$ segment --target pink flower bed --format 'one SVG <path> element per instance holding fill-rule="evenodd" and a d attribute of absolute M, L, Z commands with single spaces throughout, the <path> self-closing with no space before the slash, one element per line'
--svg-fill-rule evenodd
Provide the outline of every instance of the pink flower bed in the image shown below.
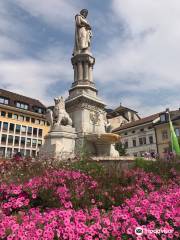
<path fill-rule="evenodd" d="M 148 174 L 141 170 L 129 171 L 123 176 L 134 181 L 127 186 L 116 186 L 116 195 L 121 194 L 121 191 L 125 192 L 130 190 L 132 194 L 130 198 L 128 198 L 119 206 L 112 205 L 108 210 L 103 208 L 104 202 L 99 200 L 102 194 L 112 199 L 114 196 L 109 196 L 109 192 L 103 193 L 98 183 L 88 176 L 78 171 L 63 170 L 47 171 L 43 176 L 33 178 L 22 184 L 0 184 L 0 239 L 17 239 L 30 240 L 45 239 L 43 240 L 58 239 L 78 240 L 83 239 L 87 240 L 96 239 L 152 239 L 179 239 L 178 227 L 180 227 L 179 209 L 180 205 L 180 189 L 178 184 L 179 178 L 174 171 L 173 180 L 169 180 L 166 184 L 160 177 L 150 173 Z M 170 232 L 166 234 L 162 233 L 143 232 L 145 234 L 137 236 L 134 229 L 140 226 L 145 229 L 153 230 L 156 229 L 165 229 Z"/>

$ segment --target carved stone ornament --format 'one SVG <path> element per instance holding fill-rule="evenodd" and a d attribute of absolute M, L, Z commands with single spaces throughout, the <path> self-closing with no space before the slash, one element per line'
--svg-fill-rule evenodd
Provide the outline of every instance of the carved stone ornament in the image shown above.
<path fill-rule="evenodd" d="M 100 113 L 98 112 L 90 112 L 90 118 L 91 122 L 95 125 L 99 123 L 100 121 Z"/>

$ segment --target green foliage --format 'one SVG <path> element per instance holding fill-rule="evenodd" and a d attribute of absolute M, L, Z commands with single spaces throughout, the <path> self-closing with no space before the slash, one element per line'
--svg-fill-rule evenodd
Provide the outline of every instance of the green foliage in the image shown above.
<path fill-rule="evenodd" d="M 149 160 L 145 160 L 142 158 L 137 158 L 135 161 L 135 167 L 137 168 L 141 168 L 145 170 L 147 172 L 151 172 L 160 175 L 162 178 L 167 179 L 171 178 L 172 176 L 172 171 L 170 170 L 175 169 L 176 171 L 180 171 L 180 166 L 179 161 L 175 159 L 171 161 L 155 160 L 157 161 Z"/>
<path fill-rule="evenodd" d="M 54 195 L 54 191 L 51 189 L 40 189 L 40 190 L 38 194 L 38 198 L 34 199 L 35 200 L 31 200 L 31 207 L 40 207 L 41 209 L 52 208 L 59 208 L 60 206 L 60 202 L 57 196 Z"/>
<path fill-rule="evenodd" d="M 97 178 L 95 177 L 102 176 L 105 172 L 103 171 L 105 171 L 104 167 L 100 164 L 94 161 L 79 160 L 74 162 L 73 162 L 70 164 L 69 164 L 68 168 L 75 170 L 78 170 L 87 174 L 91 176 Z"/>
<path fill-rule="evenodd" d="M 125 156 L 126 154 L 126 149 L 121 142 L 119 142 L 115 144 L 115 148 L 119 153 L 120 156 Z"/>

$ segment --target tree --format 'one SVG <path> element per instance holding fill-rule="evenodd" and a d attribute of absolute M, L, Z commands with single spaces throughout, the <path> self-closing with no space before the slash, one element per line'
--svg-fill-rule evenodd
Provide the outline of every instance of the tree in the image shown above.
<path fill-rule="evenodd" d="M 127 148 L 120 142 L 119 142 L 115 144 L 115 148 L 119 153 L 120 156 L 125 156 L 126 154 L 126 150 Z"/>

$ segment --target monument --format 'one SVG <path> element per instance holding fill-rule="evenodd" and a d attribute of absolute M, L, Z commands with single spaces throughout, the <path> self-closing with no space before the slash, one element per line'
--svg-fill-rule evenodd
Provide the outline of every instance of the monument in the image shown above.
<path fill-rule="evenodd" d="M 77 136 L 75 132 L 75 128 L 72 127 L 72 121 L 65 109 L 65 103 L 63 97 L 59 97 L 61 98 L 56 98 L 54 99 L 55 105 L 53 109 L 54 110 L 48 109 L 46 115 L 47 120 L 50 124 L 50 130 L 47 136 L 45 136 L 45 142 L 41 149 L 40 150 L 40 154 L 52 157 L 64 159 L 70 158 L 74 158 L 75 142 L 75 140 Z"/>
<path fill-rule="evenodd" d="M 91 53 L 91 49 L 92 28 L 87 20 L 88 10 L 83 8 L 75 17 L 75 37 L 74 48 L 71 60 L 74 71 L 74 80 L 70 89 L 68 98 L 65 101 L 65 106 L 62 98 L 55 100 L 55 106 L 53 111 L 48 110 L 47 117 L 51 125 L 51 129 L 45 140 L 45 143 L 43 148 L 53 153 L 57 157 L 60 153 L 71 157 L 77 152 L 80 147 L 86 146 L 89 153 L 93 156 L 105 156 L 118 157 L 119 155 L 114 146 L 115 142 L 119 141 L 119 135 L 106 132 L 110 127 L 106 117 L 105 104 L 98 96 L 98 92 L 93 79 L 93 68 L 95 63 L 95 59 Z"/>

